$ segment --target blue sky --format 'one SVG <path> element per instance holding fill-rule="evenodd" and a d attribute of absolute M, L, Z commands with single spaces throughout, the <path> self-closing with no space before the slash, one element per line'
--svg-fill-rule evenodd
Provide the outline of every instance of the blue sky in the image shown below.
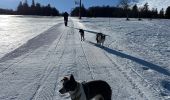
<path fill-rule="evenodd" d="M 74 4 L 75 0 L 35 0 L 35 2 L 38 2 L 42 4 L 43 5 L 51 4 L 51 6 L 53 6 L 57 8 L 60 12 L 64 12 L 66 11 L 70 12 L 72 8 L 76 7 L 77 5 Z M 162 8 L 166 9 L 169 5 L 170 7 L 170 0 L 136 0 L 134 1 L 138 1 L 138 6 L 143 6 L 147 1 L 149 4 L 150 9 L 154 8 L 158 8 L 159 11 Z M 91 6 L 97 6 L 108 5 L 113 6 L 117 5 L 119 0 L 82 0 L 83 3 L 86 8 L 87 8 Z M 0 8 L 7 8 L 16 10 L 17 7 L 20 1 L 26 1 L 24 0 L 0 0 Z M 33 1 L 31 0 L 26 0 L 30 3 Z"/>
<path fill-rule="evenodd" d="M 78 5 L 75 5 L 75 0 L 35 0 L 35 2 L 38 2 L 42 4 L 43 5 L 52 4 L 50 5 L 56 7 L 59 11 L 63 12 L 66 11 L 70 12 L 72 8 L 73 8 Z M 96 5 L 100 6 L 103 5 L 112 5 L 110 6 L 115 5 L 117 5 L 118 0 L 82 0 L 83 3 L 86 8 L 92 6 Z M 14 11 L 17 7 L 17 6 L 21 0 L 0 0 L 0 8 L 5 8 L 14 9 Z M 30 3 L 33 1 L 31 0 L 26 0 Z"/>

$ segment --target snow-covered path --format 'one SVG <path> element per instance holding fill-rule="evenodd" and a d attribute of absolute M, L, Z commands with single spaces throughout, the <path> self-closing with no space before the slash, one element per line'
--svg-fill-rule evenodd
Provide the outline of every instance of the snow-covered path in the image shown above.
<path fill-rule="evenodd" d="M 87 27 L 85 26 L 76 19 L 72 18 L 69 22 L 69 27 L 65 27 L 63 23 L 59 23 L 54 26 L 46 31 L 30 40 L 19 48 L 0 59 L 0 100 L 70 100 L 69 95 L 61 95 L 57 92 L 61 87 L 60 80 L 66 75 L 73 74 L 77 80 L 82 81 L 87 81 L 100 79 L 108 82 L 112 88 L 113 93 L 112 96 L 113 100 L 161 100 L 162 98 L 159 93 L 143 83 L 141 83 L 141 79 L 138 79 L 139 76 L 135 76 L 136 80 L 128 75 L 128 71 L 120 67 L 120 65 L 116 58 L 122 53 L 117 52 L 107 47 L 101 47 L 95 44 L 93 40 L 89 39 L 95 37 L 91 34 L 86 35 L 87 40 L 83 42 L 80 41 L 79 31 L 71 27 L 77 27 L 87 29 Z M 127 54 L 124 58 L 126 58 Z M 123 60 L 126 61 L 126 59 Z"/>

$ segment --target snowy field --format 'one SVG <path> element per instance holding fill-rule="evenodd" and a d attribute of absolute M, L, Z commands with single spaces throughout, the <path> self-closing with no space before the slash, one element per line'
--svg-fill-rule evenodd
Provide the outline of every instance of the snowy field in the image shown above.
<path fill-rule="evenodd" d="M 132 19 L 129 21 L 125 21 L 125 19 L 113 18 L 84 18 L 81 20 L 74 18 L 69 18 L 69 26 L 65 27 L 63 23 L 63 18 L 42 17 L 8 16 L 0 16 L 0 38 L 1 53 L 0 66 L 0 100 L 71 100 L 68 94 L 64 95 L 59 94 L 58 91 L 62 86 L 60 80 L 66 75 L 73 74 L 78 81 L 103 80 L 107 81 L 110 85 L 112 89 L 112 100 L 170 100 L 170 25 L 170 20 L 149 20 L 145 19 L 141 21 L 137 21 L 137 19 Z M 82 28 L 90 31 L 101 32 L 108 35 L 105 42 L 104 46 L 102 47 L 96 44 L 95 38 L 95 34 L 91 33 L 85 32 L 85 41 L 81 42 L 78 30 L 75 28 Z"/>
<path fill-rule="evenodd" d="M 48 29 L 53 26 L 57 23 L 61 23 L 61 17 L 60 19 L 55 17 L 43 17 L 33 16 L 35 17 L 27 16 L 18 16 L 0 15 L 0 49 L 0 57 L 1 57 L 5 54 L 15 49 L 20 46 L 24 43 L 25 43 L 30 39 L 34 37 Z"/>

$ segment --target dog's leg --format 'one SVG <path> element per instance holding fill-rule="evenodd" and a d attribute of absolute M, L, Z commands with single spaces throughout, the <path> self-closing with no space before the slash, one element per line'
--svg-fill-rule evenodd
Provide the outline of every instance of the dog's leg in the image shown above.
<path fill-rule="evenodd" d="M 81 42 L 83 40 L 81 35 Z"/>
<path fill-rule="evenodd" d="M 83 35 L 83 42 L 85 40 Z"/>

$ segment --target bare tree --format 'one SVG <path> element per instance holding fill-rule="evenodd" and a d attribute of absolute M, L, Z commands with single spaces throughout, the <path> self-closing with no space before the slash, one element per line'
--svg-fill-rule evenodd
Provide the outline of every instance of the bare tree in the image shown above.
<path fill-rule="evenodd" d="M 130 4 L 130 0 L 119 0 L 119 6 L 123 8 L 126 13 L 127 19 L 128 20 L 129 20 L 129 16 L 128 16 Z"/>

